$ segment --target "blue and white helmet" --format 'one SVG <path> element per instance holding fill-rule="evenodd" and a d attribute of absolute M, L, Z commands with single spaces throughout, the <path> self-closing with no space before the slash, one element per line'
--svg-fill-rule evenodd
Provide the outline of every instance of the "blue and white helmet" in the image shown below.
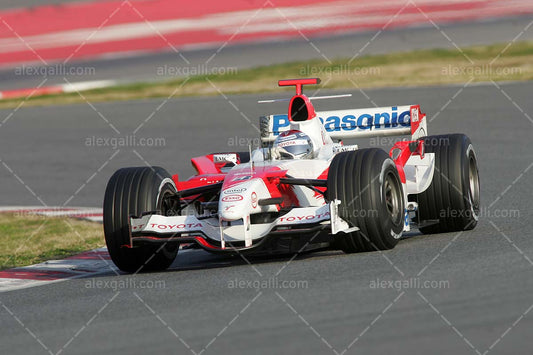
<path fill-rule="evenodd" d="M 281 159 L 308 159 L 313 158 L 314 154 L 313 143 L 310 137 L 301 131 L 295 130 L 290 130 L 281 133 L 276 139 L 273 146 Z"/>

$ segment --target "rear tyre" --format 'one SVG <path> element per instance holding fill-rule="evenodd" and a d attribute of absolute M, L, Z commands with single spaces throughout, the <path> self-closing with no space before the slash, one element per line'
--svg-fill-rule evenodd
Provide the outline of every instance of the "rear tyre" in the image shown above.
<path fill-rule="evenodd" d="M 371 148 L 355 151 L 341 152 L 335 156 L 329 168 L 326 198 L 330 201 L 337 199 L 341 201 L 339 208 L 339 215 L 353 227 L 358 227 L 360 230 L 349 234 L 341 233 L 336 236 L 336 245 L 346 253 L 391 249 L 396 245 L 403 231 L 404 219 L 404 201 L 402 185 L 394 162 L 382 149 Z"/>
<path fill-rule="evenodd" d="M 470 140 L 466 135 L 460 134 L 425 136 L 425 153 L 435 153 L 435 169 L 432 182 L 427 190 L 418 195 L 418 218 L 421 225 L 420 230 L 424 234 L 470 230 L 477 226 L 480 204 L 480 186 L 476 155 Z"/>
<path fill-rule="evenodd" d="M 178 243 L 169 243 L 162 245 L 143 245 L 130 248 L 129 219 L 131 215 L 140 216 L 143 212 L 158 211 L 165 215 L 167 205 L 164 197 L 176 193 L 176 188 L 169 173 L 165 169 L 158 167 L 131 167 L 117 170 L 110 179 L 107 186 L 104 199 L 103 213 L 104 232 L 107 247 L 112 260 L 119 269 L 128 272 L 163 270 L 169 267 L 176 257 L 179 247 Z"/>

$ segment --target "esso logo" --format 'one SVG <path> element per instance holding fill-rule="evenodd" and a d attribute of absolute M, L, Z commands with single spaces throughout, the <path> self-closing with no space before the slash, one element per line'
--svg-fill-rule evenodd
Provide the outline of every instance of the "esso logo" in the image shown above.
<path fill-rule="evenodd" d="M 226 196 L 220 201 L 225 202 L 234 202 L 243 200 L 243 196 L 241 195 L 228 195 L 230 196 Z"/>

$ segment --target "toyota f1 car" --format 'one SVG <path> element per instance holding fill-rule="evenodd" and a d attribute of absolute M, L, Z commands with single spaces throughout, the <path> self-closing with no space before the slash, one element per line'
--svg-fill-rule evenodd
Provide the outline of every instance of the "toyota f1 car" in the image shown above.
<path fill-rule="evenodd" d="M 289 101 L 288 113 L 260 117 L 262 146 L 250 152 L 220 152 L 193 158 L 192 164 L 198 173 L 184 181 L 160 167 L 136 167 L 119 169 L 109 180 L 104 197 L 104 227 L 106 243 L 112 260 L 120 269 L 128 272 L 166 269 L 175 259 L 181 244 L 215 253 L 295 253 L 326 248 L 339 249 L 348 253 L 392 249 L 405 232 L 416 226 L 423 234 L 474 229 L 478 220 L 480 193 L 476 154 L 469 138 L 462 134 L 427 136 L 427 118 L 417 105 L 315 112 L 312 100 L 326 97 L 308 97 L 303 94 L 302 86 L 320 83 L 318 78 L 308 79 L 280 80 L 278 86 L 296 86 L 296 93 Z M 357 145 L 344 145 L 342 139 L 410 134 L 410 139 L 396 142 L 388 154 L 380 148 L 359 149 Z"/>

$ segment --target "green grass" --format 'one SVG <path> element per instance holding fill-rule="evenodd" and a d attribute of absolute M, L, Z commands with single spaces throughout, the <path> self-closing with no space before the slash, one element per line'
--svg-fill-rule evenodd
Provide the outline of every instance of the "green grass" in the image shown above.
<path fill-rule="evenodd" d="M 16 108 L 24 101 L 24 105 L 42 105 L 127 100 L 160 97 L 176 97 L 206 95 L 235 94 L 279 91 L 283 90 L 292 91 L 292 89 L 281 89 L 277 87 L 277 80 L 282 78 L 317 77 L 322 79 L 321 87 L 350 89 L 401 86 L 441 85 L 445 84 L 487 81 L 502 81 L 533 80 L 533 42 L 518 42 L 511 45 L 503 44 L 462 48 L 423 50 L 382 55 L 362 56 L 354 59 L 348 58 L 335 58 L 329 62 L 325 60 L 315 60 L 292 62 L 241 70 L 221 75 L 200 75 L 157 82 L 129 84 L 77 93 L 63 94 L 0 101 L 0 108 Z"/>
<path fill-rule="evenodd" d="M 28 265 L 54 259 L 61 259 L 88 250 L 104 246 L 103 229 L 102 224 L 63 217 L 49 217 L 34 215 L 19 215 L 11 213 L 0 213 L 0 270 L 3 269 Z"/>

